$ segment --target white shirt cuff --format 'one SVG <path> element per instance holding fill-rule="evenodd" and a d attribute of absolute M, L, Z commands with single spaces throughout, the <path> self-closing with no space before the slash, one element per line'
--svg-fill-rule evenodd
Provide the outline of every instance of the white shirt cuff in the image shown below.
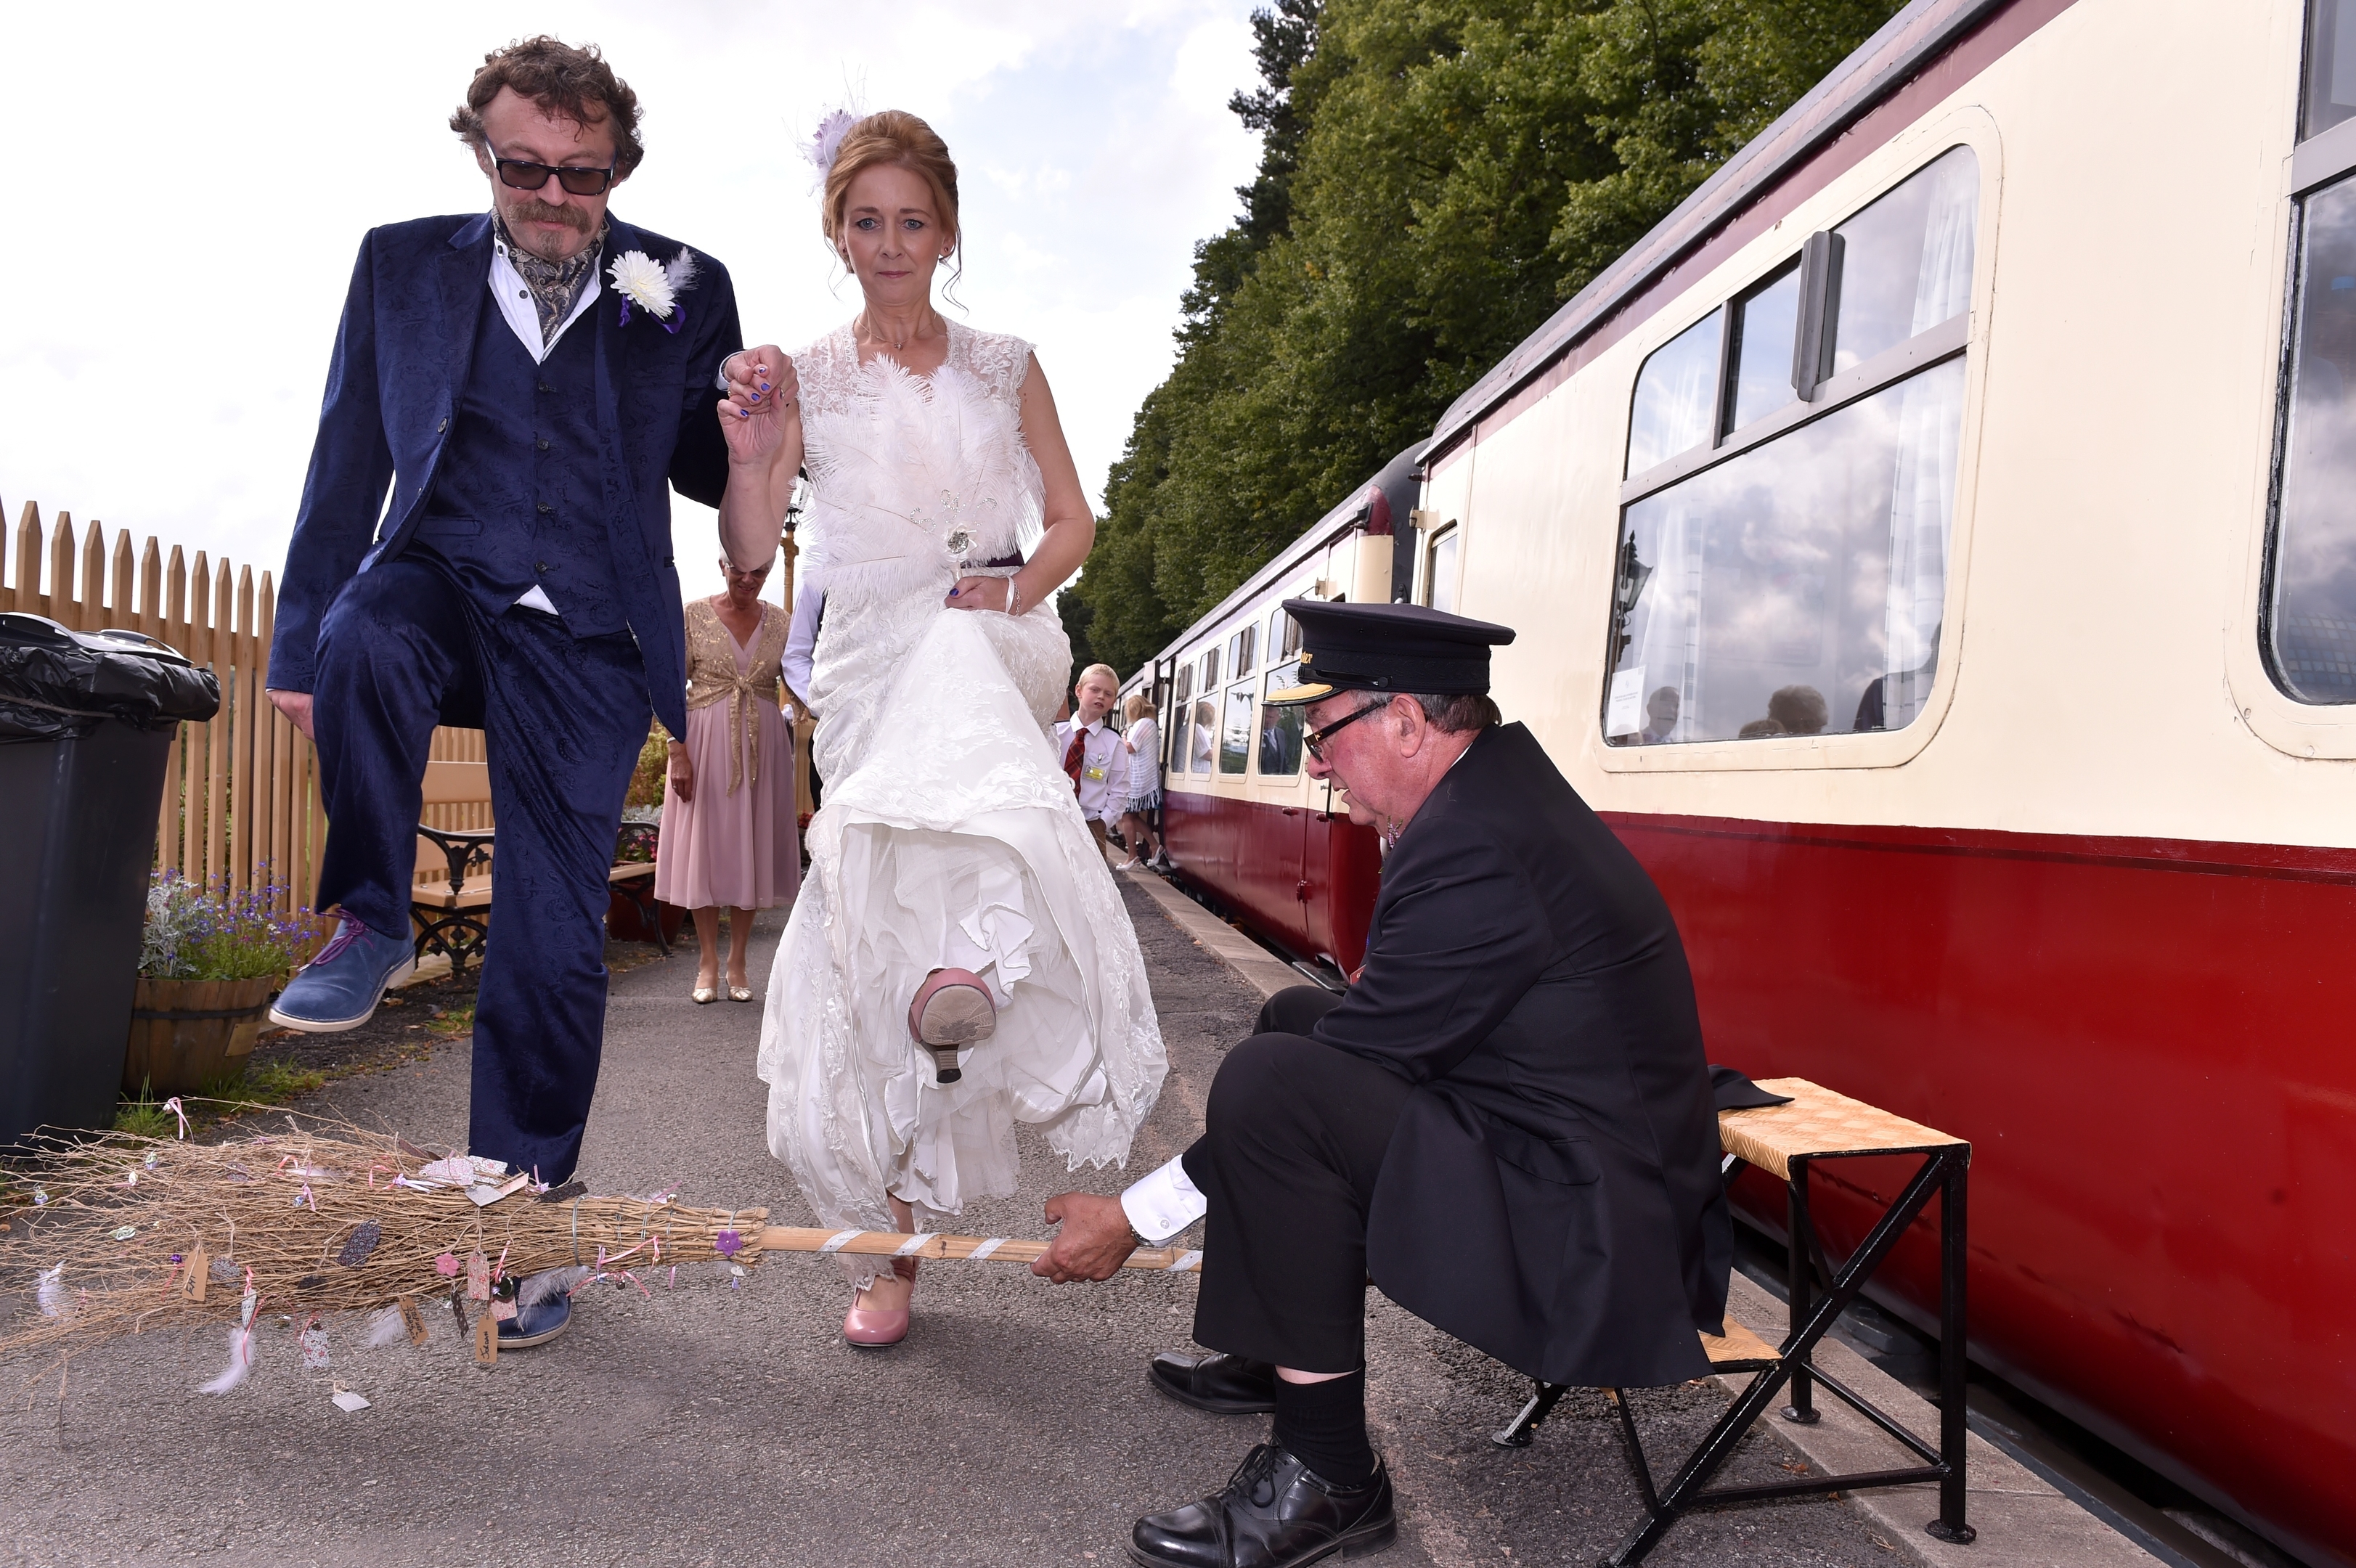
<path fill-rule="evenodd" d="M 1119 1200 L 1130 1224 L 1141 1238 L 1156 1244 L 1163 1243 L 1204 1216 L 1207 1210 L 1207 1200 L 1188 1179 L 1180 1158 L 1174 1158 L 1125 1189 Z"/>

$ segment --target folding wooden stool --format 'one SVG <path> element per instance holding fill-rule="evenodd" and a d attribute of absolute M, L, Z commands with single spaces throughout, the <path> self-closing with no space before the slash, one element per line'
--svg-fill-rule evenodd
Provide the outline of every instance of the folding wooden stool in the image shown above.
<path fill-rule="evenodd" d="M 1608 1389 L 1646 1515 L 1604 1563 L 1611 1568 L 1640 1562 L 1684 1513 L 1695 1508 L 1826 1492 L 1939 1482 L 1941 1509 L 1925 1529 L 1937 1539 L 1965 1544 L 1976 1536 L 1965 1518 L 1965 1342 L 1966 1200 L 1970 1144 L 1800 1079 L 1762 1081 L 1759 1087 L 1793 1099 L 1789 1104 L 1720 1113 L 1723 1174 L 1729 1181 L 1748 1163 L 1785 1179 L 1789 1209 L 1789 1319 L 1783 1345 L 1772 1348 L 1730 1317 L 1724 1338 L 1700 1337 L 1714 1371 L 1756 1375 L 1665 1488 L 1656 1487 L 1622 1389 Z M 1857 1392 L 1810 1363 L 1813 1349 L 1936 1191 L 1941 1197 L 1939 1441 L 1935 1449 Z M 1786 1382 L 1793 1391 L 1785 1419 L 1814 1424 L 1813 1387 L 1819 1383 L 1924 1461 L 1922 1466 L 1758 1486 L 1706 1488 L 1707 1482 Z M 1816 1159 L 1912 1153 L 1923 1155 L 1922 1167 L 1837 1272 L 1827 1264 L 1811 1218 L 1806 1175 Z M 1567 1388 L 1539 1381 L 1524 1409 L 1491 1440 L 1505 1447 L 1526 1447 Z"/>

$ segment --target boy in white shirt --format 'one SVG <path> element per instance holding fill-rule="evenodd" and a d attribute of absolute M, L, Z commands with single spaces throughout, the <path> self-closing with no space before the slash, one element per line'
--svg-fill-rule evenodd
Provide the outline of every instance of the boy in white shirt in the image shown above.
<path fill-rule="evenodd" d="M 1119 677 L 1108 666 L 1098 664 L 1085 668 L 1076 685 L 1074 716 L 1056 723 L 1055 737 L 1064 772 L 1073 779 L 1082 812 L 1101 849 L 1107 844 L 1106 825 L 1119 820 L 1130 799 L 1129 756 L 1121 733 L 1106 720 L 1119 698 Z"/>

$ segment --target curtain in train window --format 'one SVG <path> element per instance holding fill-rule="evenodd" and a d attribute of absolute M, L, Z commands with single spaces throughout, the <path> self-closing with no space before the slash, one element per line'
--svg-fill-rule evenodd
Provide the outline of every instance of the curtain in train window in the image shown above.
<path fill-rule="evenodd" d="M 2289 392 L 2284 415 L 2283 462 L 2269 564 L 2266 613 L 2260 635 L 2276 682 L 2292 699 L 2311 703 L 2356 703 L 2356 179 L 2349 179 L 2308 197 L 2302 208 Z"/>
<path fill-rule="evenodd" d="M 1255 700 L 1252 683 L 1245 682 L 1229 688 L 1226 695 L 1226 716 L 1219 736 L 1218 770 L 1222 774 L 1242 774 L 1248 771 L 1253 749 Z"/>
<path fill-rule="evenodd" d="M 1711 434 L 1712 409 L 1720 350 L 1722 306 L 1648 357 L 1639 372 L 1633 401 L 1626 474 L 1633 476 L 1705 443 Z"/>
<path fill-rule="evenodd" d="M 1302 752 L 1303 722 L 1300 705 L 1274 706 L 1262 703 L 1259 717 L 1258 773 L 1261 777 L 1285 777 L 1299 773 Z M 1296 670 L 1288 667 L 1273 670 L 1264 679 L 1264 690 L 1269 693 L 1291 686 L 1297 679 Z"/>
<path fill-rule="evenodd" d="M 1833 373 L 1844 372 L 1968 309 L 1976 250 L 1978 183 L 1976 155 L 1967 147 L 1954 148 L 1833 230 L 1841 240 L 1843 255 Z"/>
<path fill-rule="evenodd" d="M 1901 729 L 1918 715 L 1935 675 L 1965 368 L 1960 358 L 1943 363 L 1637 503 L 1626 510 L 1604 731 L 1615 745 Z"/>

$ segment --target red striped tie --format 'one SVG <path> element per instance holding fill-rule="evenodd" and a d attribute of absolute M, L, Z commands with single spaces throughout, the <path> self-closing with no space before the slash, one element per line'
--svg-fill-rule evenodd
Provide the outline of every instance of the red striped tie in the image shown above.
<path fill-rule="evenodd" d="M 1072 780 L 1076 796 L 1079 790 L 1085 755 L 1087 730 L 1076 724 L 1064 759 L 1063 769 Z"/>

